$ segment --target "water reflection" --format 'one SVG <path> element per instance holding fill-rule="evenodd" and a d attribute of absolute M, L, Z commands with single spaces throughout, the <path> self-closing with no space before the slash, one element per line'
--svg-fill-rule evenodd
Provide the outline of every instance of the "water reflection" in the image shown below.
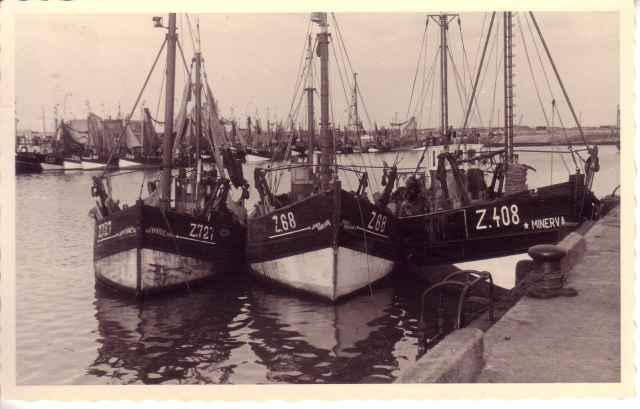
<path fill-rule="evenodd" d="M 418 329 L 417 310 L 396 285 L 389 281 L 335 305 L 314 300 L 244 278 L 221 281 L 210 287 L 202 288 L 170 298 L 150 298 L 141 303 L 123 298 L 110 290 L 95 286 L 95 316 L 98 322 L 98 355 L 85 372 L 91 383 L 180 383 L 333 383 L 392 382 L 402 363 L 399 359 L 409 362 L 416 359 Z"/>
<path fill-rule="evenodd" d="M 252 319 L 251 327 L 255 330 L 251 335 L 251 347 L 266 368 L 268 381 L 296 383 L 301 382 L 341 382 L 358 381 L 359 372 L 368 373 L 367 368 L 362 368 L 358 361 L 377 345 L 377 338 L 394 338 L 387 331 L 394 326 L 389 320 L 388 310 L 392 303 L 393 288 L 377 288 L 370 294 L 360 294 L 336 305 L 332 305 L 291 295 L 284 292 L 263 287 L 252 291 L 250 312 Z M 385 365 L 381 360 L 375 360 L 374 364 Z M 377 336 L 382 332 L 387 332 L 386 336 Z M 360 367 L 356 370 L 352 370 L 351 366 Z"/>
<path fill-rule="evenodd" d="M 95 305 L 99 336 L 98 356 L 88 369 L 87 374 L 99 378 L 108 383 L 226 383 L 233 370 L 233 366 L 224 364 L 233 349 L 240 345 L 230 334 L 230 330 L 246 324 L 247 318 L 243 313 L 245 287 L 236 282 L 224 282 L 224 292 L 203 288 L 169 298 L 148 298 L 143 303 L 124 299 L 117 294 L 96 285 Z"/>

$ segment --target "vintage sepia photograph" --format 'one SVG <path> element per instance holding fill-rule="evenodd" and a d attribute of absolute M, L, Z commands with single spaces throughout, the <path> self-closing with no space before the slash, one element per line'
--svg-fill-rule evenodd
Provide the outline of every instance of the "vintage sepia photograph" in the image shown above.
<path fill-rule="evenodd" d="M 623 337 L 625 296 L 621 260 L 622 204 L 633 191 L 623 187 L 621 164 L 633 110 L 622 94 L 621 5 L 610 10 L 572 11 L 504 9 L 410 11 L 209 12 L 15 13 L 13 17 L 15 100 L 10 108 L 14 120 L 2 146 L 11 168 L 2 183 L 15 183 L 14 271 L 2 271 L 2 281 L 11 276 L 15 328 L 7 362 L 10 392 L 24 387 L 162 385 L 169 394 L 178 385 L 500 384 L 611 384 L 620 396 L 628 379 L 623 353 L 634 339 Z"/>

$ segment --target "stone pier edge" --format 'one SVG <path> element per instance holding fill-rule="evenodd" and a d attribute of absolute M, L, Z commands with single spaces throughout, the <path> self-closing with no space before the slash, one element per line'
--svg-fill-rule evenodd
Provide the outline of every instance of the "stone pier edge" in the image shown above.
<path fill-rule="evenodd" d="M 451 333 L 411 366 L 401 372 L 394 382 L 403 384 L 414 383 L 473 383 L 485 365 L 484 348 L 484 332 L 476 328 L 462 328 Z M 587 230 L 580 233 L 575 231 L 566 236 L 558 245 L 567 251 L 567 256 L 561 261 L 561 271 L 566 274 L 573 268 L 586 252 L 586 241 L 584 236 L 587 232 L 594 233 L 605 227 L 600 224 L 600 219 Z"/>

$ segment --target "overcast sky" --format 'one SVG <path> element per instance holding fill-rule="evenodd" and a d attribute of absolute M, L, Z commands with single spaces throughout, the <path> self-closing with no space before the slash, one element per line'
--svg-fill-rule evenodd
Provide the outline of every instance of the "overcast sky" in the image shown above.
<path fill-rule="evenodd" d="M 164 30 L 152 27 L 151 15 L 19 15 L 16 19 L 16 110 L 20 128 L 42 129 L 42 111 L 44 107 L 47 129 L 52 130 L 54 106 L 67 118 L 86 118 L 88 104 L 99 115 L 117 115 L 119 104 L 123 114 L 130 110 L 164 37 Z M 199 18 L 203 52 L 211 86 L 225 116 L 259 115 L 263 120 L 286 117 L 291 105 L 298 66 L 310 18 L 305 14 L 205 14 L 191 17 L 193 23 Z M 336 14 L 354 71 L 358 72 L 359 84 L 371 122 L 386 126 L 397 115 L 400 120 L 406 119 L 412 84 L 425 25 L 426 14 L 369 13 L 369 14 Z M 585 125 L 614 124 L 619 96 L 619 30 L 617 13 L 535 13 L 575 108 Z M 542 101 L 551 121 L 551 98 L 525 18 L 527 14 L 520 12 L 514 19 L 516 124 L 543 125 L 544 119 L 536 94 L 522 42 L 522 28 Z M 493 126 L 502 107 L 502 73 L 494 70 L 501 65 L 501 45 L 496 43 L 496 51 L 488 54 L 486 74 L 479 100 L 483 125 L 487 125 L 493 109 Z M 449 29 L 449 43 L 454 61 L 449 67 L 449 94 L 450 124 L 460 126 L 463 120 L 458 88 L 466 87 L 470 94 L 470 69 L 465 84 L 457 83 L 454 68 L 462 75 L 466 71 L 459 26 L 455 20 Z M 482 26 L 488 27 L 489 13 L 463 13 L 460 18 L 468 64 L 472 67 L 481 52 L 480 35 Z M 432 94 L 428 85 L 422 93 L 422 67 L 416 85 L 414 100 L 424 100 L 422 114 L 412 110 L 425 126 L 439 126 L 439 88 Z M 331 74 L 334 118 L 339 124 L 346 121 L 346 102 L 334 59 Z M 163 54 L 142 98 L 155 116 L 165 60 Z M 574 125 L 544 54 L 543 61 L 565 125 Z M 432 20 L 427 31 L 427 74 L 434 59 L 440 35 Z M 193 51 L 185 16 L 178 14 L 178 26 L 187 60 Z M 497 18 L 494 32 L 501 36 L 502 21 Z M 178 88 L 183 84 L 183 69 L 178 69 Z M 333 42 L 337 40 L 336 26 L 331 24 Z M 163 102 L 157 115 L 162 117 Z M 496 103 L 492 98 L 496 87 Z"/>

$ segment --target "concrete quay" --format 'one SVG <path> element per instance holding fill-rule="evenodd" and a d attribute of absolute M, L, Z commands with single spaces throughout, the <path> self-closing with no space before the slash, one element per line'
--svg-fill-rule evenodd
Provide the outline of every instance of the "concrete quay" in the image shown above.
<path fill-rule="evenodd" d="M 485 366 L 474 381 L 480 383 L 529 382 L 542 383 L 565 382 L 620 382 L 621 373 L 620 324 L 620 208 L 616 207 L 594 225 L 584 236 L 586 249 L 568 272 L 566 286 L 576 289 L 579 294 L 575 297 L 560 297 L 549 299 L 522 298 L 504 317 L 484 334 Z"/>
<path fill-rule="evenodd" d="M 560 265 L 567 278 L 565 286 L 577 289 L 578 296 L 546 299 L 523 297 L 497 322 L 484 332 L 472 326 L 452 332 L 410 368 L 398 376 L 396 383 L 585 383 L 593 382 L 619 383 L 621 379 L 620 266 L 620 207 L 615 207 L 583 234 L 575 231 L 559 244 L 568 254 Z"/>

